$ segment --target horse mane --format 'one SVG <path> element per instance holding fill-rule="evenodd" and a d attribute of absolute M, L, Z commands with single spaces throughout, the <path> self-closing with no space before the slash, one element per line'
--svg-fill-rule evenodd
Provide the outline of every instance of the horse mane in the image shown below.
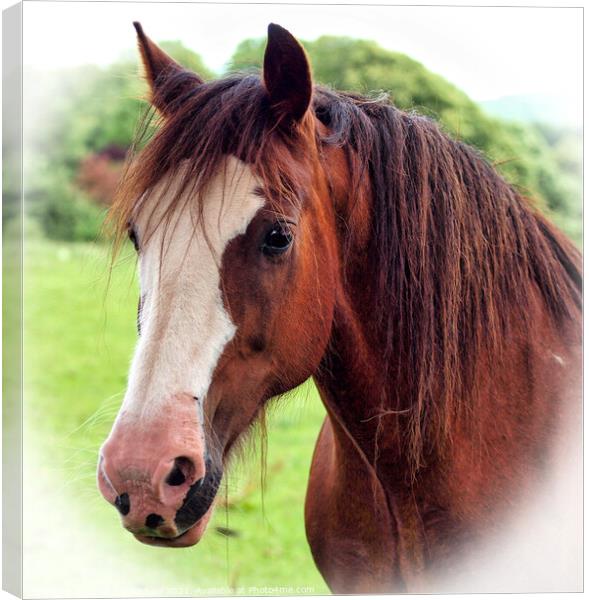
<path fill-rule="evenodd" d="M 373 100 L 320 88 L 315 97 L 316 114 L 332 132 L 326 142 L 354 150 L 348 154 L 355 188 L 366 175 L 371 183 L 372 229 L 368 249 L 375 284 L 374 323 L 382 332 L 384 360 L 407 395 L 390 408 L 409 411 L 405 448 L 415 469 L 422 464 L 425 452 L 435 452 L 445 444 L 456 416 L 463 410 L 472 410 L 473 390 L 482 356 L 498 366 L 515 324 L 521 329 L 532 326 L 531 301 L 535 287 L 556 324 L 577 314 L 581 306 L 580 253 L 570 241 L 553 227 L 514 187 L 508 184 L 476 149 L 448 137 L 433 120 L 398 110 L 384 98 Z"/>
<path fill-rule="evenodd" d="M 410 412 L 405 425 L 405 448 L 415 469 L 422 465 L 428 453 L 443 447 L 459 412 L 468 410 L 482 357 L 500 360 L 514 323 L 530 328 L 530 301 L 536 290 L 556 324 L 577 314 L 581 304 L 580 252 L 512 186 L 506 182 L 478 151 L 446 135 L 435 122 L 423 116 L 398 110 L 384 98 L 373 99 L 316 86 L 313 95 L 314 113 L 330 133 L 317 139 L 317 145 L 336 145 L 347 153 L 351 181 L 350 204 L 362 195 L 366 178 L 370 179 L 371 232 L 367 254 L 371 261 L 374 328 L 383 343 L 384 362 L 390 378 L 402 381 L 409 394 L 389 408 Z M 234 154 L 254 166 L 268 189 L 300 203 L 299 185 L 287 152 L 297 141 L 274 127 L 264 87 L 257 74 L 237 74 L 181 92 L 156 134 L 129 168 L 111 214 L 121 236 L 140 198 L 183 159 L 191 159 L 178 199 L 189 186 L 193 197 L 198 199 L 226 153 Z M 179 72 L 158 91 L 168 103 L 172 90 L 185 89 Z"/>

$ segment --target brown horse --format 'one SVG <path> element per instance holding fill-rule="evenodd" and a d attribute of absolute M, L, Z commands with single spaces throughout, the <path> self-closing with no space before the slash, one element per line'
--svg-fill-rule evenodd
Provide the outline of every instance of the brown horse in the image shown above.
<path fill-rule="evenodd" d="M 581 286 L 580 253 L 473 149 L 448 137 L 429 119 L 397 110 L 387 102 L 314 86 L 304 50 L 286 30 L 270 24 L 262 77 L 243 73 L 206 83 L 174 62 L 135 25 L 154 107 L 160 115 L 159 129 L 130 163 L 111 215 L 117 226 L 119 243 L 128 232 L 139 254 L 141 293 L 138 314 L 139 339 L 122 408 L 100 455 L 98 478 L 101 491 L 120 511 L 124 526 L 142 542 L 164 546 L 195 545 L 206 528 L 227 457 L 271 399 L 313 376 L 327 411 L 314 453 L 306 502 L 306 532 L 316 564 L 332 589 L 340 592 L 413 590 L 494 529 L 547 471 L 568 413 L 579 405 Z"/>

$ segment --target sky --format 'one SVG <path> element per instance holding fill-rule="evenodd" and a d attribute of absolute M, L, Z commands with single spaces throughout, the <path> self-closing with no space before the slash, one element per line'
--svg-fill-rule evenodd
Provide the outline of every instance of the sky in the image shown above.
<path fill-rule="evenodd" d="M 244 4 L 208 4 L 140 2 L 54 2 L 27 0 L 24 9 L 24 61 L 26 65 L 47 69 L 91 63 L 105 65 L 135 49 L 135 34 L 131 24 L 133 20 L 140 20 L 146 33 L 156 41 L 178 39 L 201 55 L 206 65 L 218 72 L 229 59 L 238 43 L 245 38 L 265 36 L 268 23 L 275 22 L 287 28 L 298 38 L 312 40 L 323 34 L 341 35 L 373 39 L 385 48 L 406 53 L 456 85 L 478 102 L 512 95 L 543 94 L 556 95 L 580 107 L 582 88 L 582 10 L 573 8 L 548 8 L 408 6 Z"/>

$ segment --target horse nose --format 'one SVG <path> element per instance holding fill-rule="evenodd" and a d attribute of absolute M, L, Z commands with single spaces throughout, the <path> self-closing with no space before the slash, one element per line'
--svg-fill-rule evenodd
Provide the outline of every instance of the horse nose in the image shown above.
<path fill-rule="evenodd" d="M 155 423 L 125 420 L 118 421 L 101 450 L 97 476 L 99 489 L 106 500 L 116 507 L 121 517 L 123 526 L 137 536 L 173 537 L 182 533 L 177 521 L 177 516 L 190 490 L 199 486 L 206 474 L 205 451 L 202 432 L 196 417 L 194 402 L 183 402 L 184 398 L 177 398 L 167 415 L 161 416 Z"/>
<path fill-rule="evenodd" d="M 126 459 L 125 454 L 112 445 L 107 445 L 103 450 L 98 473 L 99 488 L 105 498 L 117 508 L 125 528 L 135 534 L 163 537 L 173 537 L 179 534 L 176 517 L 190 489 L 194 486 L 198 487 L 205 475 L 204 459 L 197 456 L 189 457 L 184 454 L 171 459 L 163 459 L 151 466 L 148 461 Z"/>

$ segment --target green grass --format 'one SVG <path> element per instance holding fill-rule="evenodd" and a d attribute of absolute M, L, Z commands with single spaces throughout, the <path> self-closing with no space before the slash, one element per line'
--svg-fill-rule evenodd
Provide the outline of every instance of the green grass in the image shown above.
<path fill-rule="evenodd" d="M 328 590 L 314 565 L 304 533 L 304 498 L 312 450 L 324 412 L 314 387 L 308 383 L 290 397 L 275 404 L 268 420 L 267 484 L 262 498 L 259 444 L 253 435 L 249 452 L 231 467 L 219 495 L 220 503 L 203 541 L 191 549 L 175 550 L 141 546 L 121 526 L 116 511 L 99 497 L 94 476 L 98 448 L 108 433 L 124 393 L 127 372 L 135 341 L 135 316 L 138 289 L 134 278 L 135 260 L 131 253 L 125 254 L 114 269 L 108 290 L 108 249 L 99 245 L 58 243 L 38 239 L 27 243 L 25 254 L 25 436 L 35 447 L 34 469 L 44 474 L 72 504 L 62 508 L 78 515 L 76 537 L 87 536 L 88 544 L 97 539 L 114 550 L 124 549 L 125 561 L 175 584 L 175 589 L 208 591 L 212 588 L 228 588 L 237 593 L 324 593 Z M 215 528 L 229 526 L 235 537 L 224 537 Z"/>

